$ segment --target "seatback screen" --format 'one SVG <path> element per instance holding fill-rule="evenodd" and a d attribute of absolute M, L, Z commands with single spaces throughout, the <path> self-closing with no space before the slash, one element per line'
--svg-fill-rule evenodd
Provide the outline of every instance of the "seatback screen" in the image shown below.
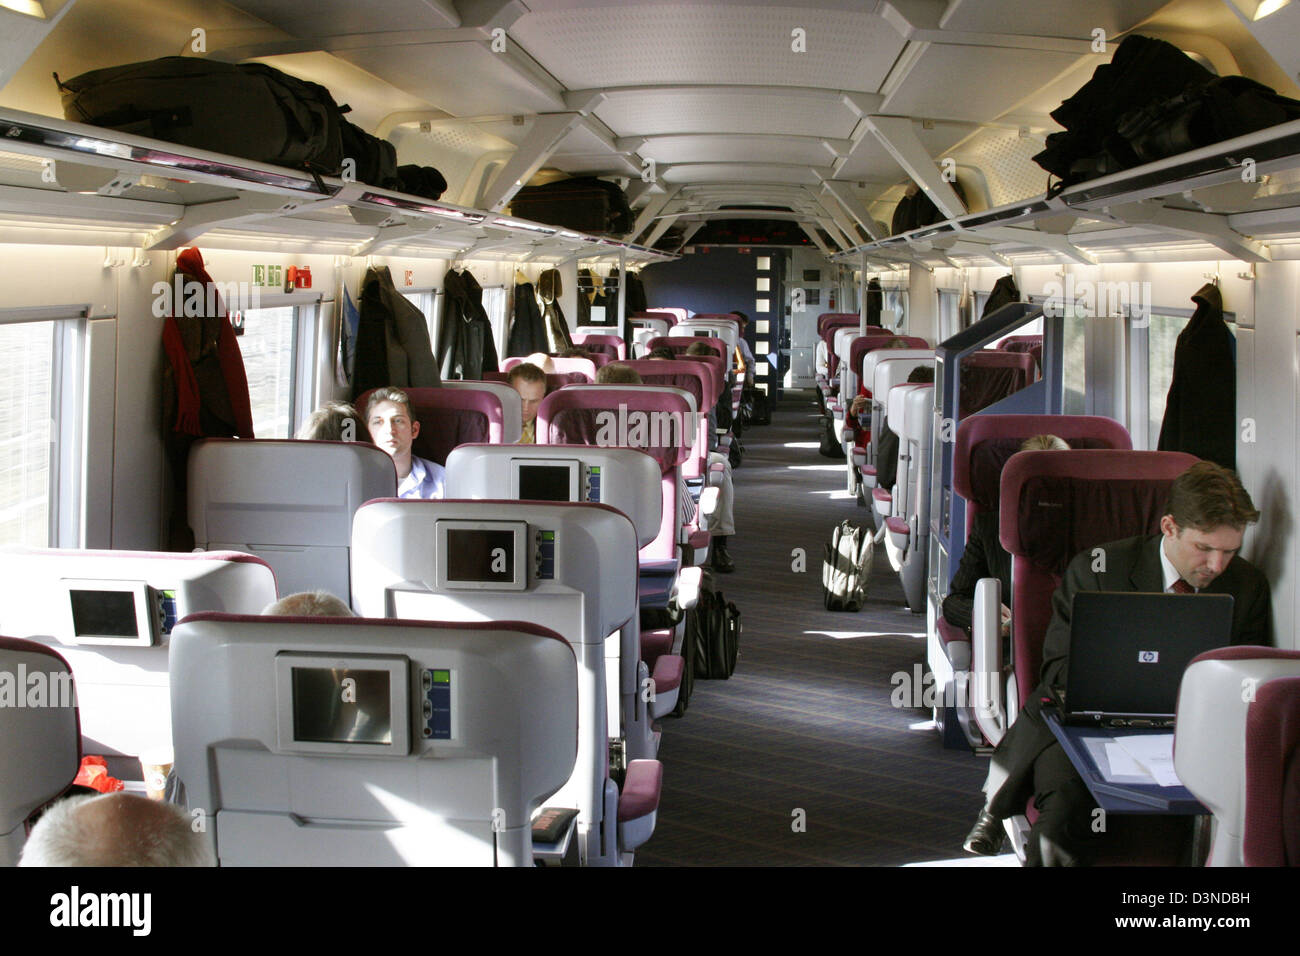
<path fill-rule="evenodd" d="M 476 583 L 515 584 L 515 558 L 516 534 L 510 530 L 463 529 L 451 528 L 447 530 L 446 573 L 448 583 Z"/>
<path fill-rule="evenodd" d="M 367 670 L 346 668 L 292 667 L 292 701 L 293 737 L 295 741 L 322 743 L 391 745 L 393 741 L 391 678 L 389 670 Z"/>
<path fill-rule="evenodd" d="M 573 469 L 560 465 L 540 465 L 520 464 L 519 469 L 519 499 L 525 500 L 567 502 L 574 500 L 571 495 Z"/>
<path fill-rule="evenodd" d="M 111 591 L 72 589 L 69 593 L 72 611 L 74 636 L 120 637 L 134 640 L 139 636 L 140 630 L 136 612 L 136 598 L 132 591 L 115 590 Z"/>

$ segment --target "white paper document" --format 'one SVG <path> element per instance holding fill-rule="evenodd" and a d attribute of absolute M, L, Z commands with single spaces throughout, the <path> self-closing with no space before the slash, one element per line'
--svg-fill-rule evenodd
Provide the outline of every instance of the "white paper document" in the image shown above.
<path fill-rule="evenodd" d="M 1128 756 L 1148 774 L 1161 787 L 1181 786 L 1175 771 L 1173 759 L 1173 733 L 1164 734 L 1134 735 L 1114 738 L 1113 744 L 1118 744 Z M 1110 745 L 1107 749 L 1110 758 Z"/>

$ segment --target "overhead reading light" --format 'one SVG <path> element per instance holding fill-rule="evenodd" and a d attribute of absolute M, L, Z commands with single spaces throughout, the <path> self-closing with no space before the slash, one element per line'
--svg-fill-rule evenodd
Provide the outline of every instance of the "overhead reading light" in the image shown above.
<path fill-rule="evenodd" d="M 1259 21 L 1271 15 L 1286 6 L 1290 4 L 1291 0 L 1232 0 L 1233 4 L 1238 8 L 1245 17 L 1253 21 Z"/>
<path fill-rule="evenodd" d="M 11 10 L 17 13 L 44 20 L 47 19 L 44 9 L 38 0 L 0 0 L 0 7 Z"/>

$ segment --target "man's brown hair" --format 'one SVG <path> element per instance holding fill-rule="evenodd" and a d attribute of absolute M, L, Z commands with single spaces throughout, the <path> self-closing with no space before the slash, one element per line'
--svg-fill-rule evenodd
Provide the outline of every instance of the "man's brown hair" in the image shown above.
<path fill-rule="evenodd" d="M 1166 511 L 1180 528 L 1190 527 L 1199 531 L 1208 532 L 1225 524 L 1241 531 L 1248 524 L 1258 521 L 1259 513 L 1235 472 L 1209 461 L 1199 461 L 1175 479 L 1170 488 Z"/>
<path fill-rule="evenodd" d="M 641 377 L 636 370 L 625 364 L 614 362 L 603 366 L 597 373 L 596 384 L 616 384 L 639 385 L 643 384 Z"/>
<path fill-rule="evenodd" d="M 512 368 L 508 374 L 508 383 L 513 386 L 518 381 L 546 384 L 546 374 L 542 369 L 531 363 L 520 363 Z"/>

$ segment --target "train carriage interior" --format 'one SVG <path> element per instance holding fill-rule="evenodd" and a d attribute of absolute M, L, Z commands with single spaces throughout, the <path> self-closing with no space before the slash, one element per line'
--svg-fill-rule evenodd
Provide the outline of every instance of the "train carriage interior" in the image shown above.
<path fill-rule="evenodd" d="M 355 0 L 0 0 L 0 716 L 0 865 L 47 859 L 39 828 L 72 793 L 147 796 L 202 818 L 194 858 L 237 865 L 1014 867 L 1055 862 L 1300 866 L 1300 591 L 1300 19 L 1295 0 Z M 1125 702 L 1087 726 L 1067 648 L 1087 631 L 1075 590 L 1152 590 L 1105 565 L 1139 534 L 1179 607 L 1231 594 L 1200 652 L 1160 651 L 1173 673 L 1159 706 Z M 1036 782 L 1003 813 L 995 778 L 1033 721 L 1106 825 L 1056 838 L 1065 787 Z M 1175 508 L 1200 462 L 1241 506 L 1227 514 Z M 336 602 L 282 600 L 321 590 Z"/>

